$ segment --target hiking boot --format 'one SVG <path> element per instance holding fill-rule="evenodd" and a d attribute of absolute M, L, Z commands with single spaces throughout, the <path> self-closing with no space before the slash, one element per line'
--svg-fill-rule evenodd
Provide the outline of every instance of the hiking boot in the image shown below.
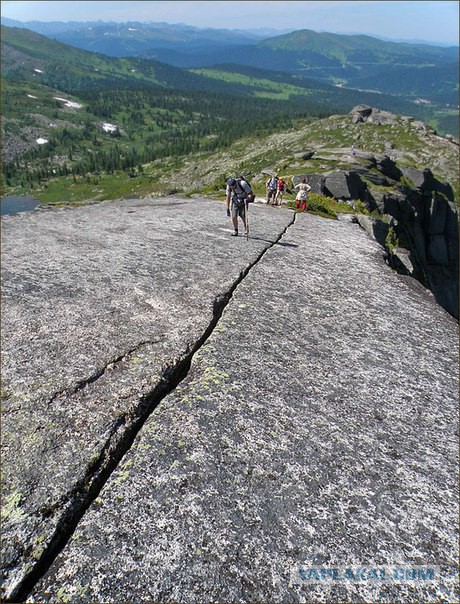
<path fill-rule="evenodd" d="M 238 236 L 238 230 L 235 230 L 232 235 L 232 236 L 236 236 L 234 237 Z"/>

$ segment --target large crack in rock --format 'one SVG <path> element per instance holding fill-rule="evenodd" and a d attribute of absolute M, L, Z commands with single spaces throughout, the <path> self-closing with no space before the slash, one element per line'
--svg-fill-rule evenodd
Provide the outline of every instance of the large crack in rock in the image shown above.
<path fill-rule="evenodd" d="M 230 239 L 222 203 L 177 200 L 170 202 L 127 201 L 58 212 L 44 212 L 9 218 L 2 223 L 3 312 L 2 401 L 3 523 L 3 589 L 8 598 L 23 598 L 59 551 L 155 406 L 186 375 L 192 356 L 210 334 L 236 286 L 269 247 L 275 244 L 294 217 L 291 213 L 254 208 L 250 241 Z"/>
<path fill-rule="evenodd" d="M 458 601 L 458 487 L 457 483 L 458 325 L 418 283 L 393 273 L 382 261 L 380 247 L 355 224 L 301 215 L 278 246 L 272 246 L 236 289 L 212 334 L 196 354 L 185 380 L 156 407 L 119 465 L 85 515 L 64 550 L 32 592 L 29 602 L 181 602 L 193 603 L 228 602 Z M 437 576 L 431 581 L 306 582 L 298 570 L 306 567 L 435 567 Z"/>

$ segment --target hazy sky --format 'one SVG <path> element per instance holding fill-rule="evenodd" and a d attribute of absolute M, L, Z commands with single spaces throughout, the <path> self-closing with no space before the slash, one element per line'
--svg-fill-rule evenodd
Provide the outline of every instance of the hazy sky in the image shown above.
<path fill-rule="evenodd" d="M 341 0 L 329 1 L 272 1 L 268 0 L 230 1 L 211 0 L 207 1 L 80 1 L 19 1 L 1 0 L 2 16 L 24 22 L 32 20 L 47 21 L 92 21 L 97 20 L 121 22 L 132 21 L 162 21 L 170 23 L 183 23 L 199 27 L 234 29 L 252 29 L 265 28 L 285 30 L 309 29 L 337 33 L 364 33 L 393 39 L 412 40 L 425 40 L 429 42 L 459 45 L 459 1 L 435 1 L 423 0 L 399 1 L 395 0 L 379 1 L 366 0 L 362 1 Z"/>

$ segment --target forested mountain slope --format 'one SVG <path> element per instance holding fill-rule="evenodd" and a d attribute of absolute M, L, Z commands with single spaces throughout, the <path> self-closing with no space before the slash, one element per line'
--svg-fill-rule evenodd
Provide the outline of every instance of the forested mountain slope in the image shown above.
<path fill-rule="evenodd" d="M 4 191 L 19 193 L 42 190 L 55 178 L 99 173 L 142 172 L 145 165 L 194 154 L 212 154 L 244 139 L 256 140 L 274 133 L 303 127 L 306 123 L 334 114 L 348 114 L 355 105 L 363 103 L 397 114 L 411 116 L 449 133 L 447 126 L 454 125 L 453 116 L 433 114 L 431 106 L 415 104 L 400 97 L 339 88 L 291 73 L 232 65 L 222 65 L 207 69 L 184 70 L 160 62 L 136 58 L 115 58 L 74 48 L 27 30 L 2 27 L 2 150 Z M 110 194 L 102 186 L 97 195 Z"/>
<path fill-rule="evenodd" d="M 426 44 L 406 43 L 381 40 L 368 35 L 344 35 L 301 29 L 287 33 L 262 36 L 260 32 L 221 29 L 199 28 L 178 24 L 129 22 L 125 23 L 90 22 L 86 23 L 48 23 L 32 22 L 23 24 L 9 20 L 2 20 L 7 24 L 24 27 L 75 47 L 115 57 L 141 56 L 154 59 L 179 67 L 204 67 L 227 62 L 266 69 L 273 69 L 313 78 L 333 84 L 376 91 L 458 106 L 458 69 L 459 47 L 443 47 Z"/>

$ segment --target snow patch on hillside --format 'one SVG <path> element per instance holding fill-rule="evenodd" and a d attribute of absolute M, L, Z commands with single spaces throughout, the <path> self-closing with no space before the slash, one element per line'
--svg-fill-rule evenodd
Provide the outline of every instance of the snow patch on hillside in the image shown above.
<path fill-rule="evenodd" d="M 77 109 L 82 107 L 82 105 L 78 103 L 70 101 L 66 99 L 58 97 L 52 97 L 56 100 L 58 100 L 64 102 L 65 106 L 68 107 L 73 108 L 77 108 Z"/>
<path fill-rule="evenodd" d="M 117 126 L 109 123 L 103 123 L 102 125 L 102 129 L 106 132 L 115 132 L 118 128 Z"/>

